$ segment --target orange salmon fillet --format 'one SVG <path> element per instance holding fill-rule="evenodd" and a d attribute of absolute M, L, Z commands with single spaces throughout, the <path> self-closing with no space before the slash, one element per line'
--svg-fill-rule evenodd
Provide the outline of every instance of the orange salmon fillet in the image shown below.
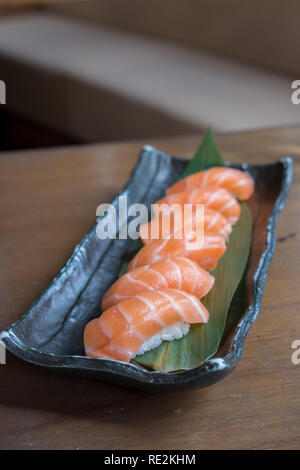
<path fill-rule="evenodd" d="M 143 291 L 167 288 L 178 289 L 192 294 L 200 299 L 208 293 L 214 284 L 214 277 L 195 262 L 187 258 L 172 258 L 168 261 L 164 261 L 150 265 L 142 266 L 135 269 L 125 274 L 114 283 L 104 296 L 102 302 L 102 309 L 103 311 L 122 300 L 136 295 Z"/>
<path fill-rule="evenodd" d="M 168 327 L 181 323 L 207 323 L 209 314 L 198 298 L 185 292 L 173 289 L 145 291 L 136 296 L 124 300 L 104 311 L 100 317 L 89 322 L 84 330 L 84 344 L 87 357 L 108 358 L 129 362 L 136 354 L 144 342 Z"/>
<path fill-rule="evenodd" d="M 232 194 L 224 188 L 208 188 L 206 189 L 195 189 L 191 191 L 185 191 L 170 194 L 164 198 L 158 201 L 154 205 L 154 215 L 158 218 L 160 214 L 170 211 L 170 206 L 176 204 L 182 206 L 185 204 L 204 204 L 208 209 L 215 210 L 228 219 L 229 222 L 233 225 L 236 223 L 240 216 L 241 209 L 240 205 Z"/>
<path fill-rule="evenodd" d="M 241 200 L 246 200 L 250 198 L 254 190 L 254 180 L 247 174 L 239 170 L 227 167 L 215 167 L 193 174 L 179 181 L 169 188 L 166 192 L 167 195 L 183 191 L 189 191 L 200 188 L 216 187 L 220 187 L 228 190 Z"/>
<path fill-rule="evenodd" d="M 130 271 L 140 266 L 152 264 L 175 257 L 186 257 L 195 261 L 203 268 L 213 270 L 216 266 L 219 259 L 224 253 L 226 249 L 225 239 L 222 235 L 206 234 L 203 245 L 199 242 L 195 241 L 192 251 L 189 247 L 191 242 L 186 239 L 176 239 L 156 240 L 140 249 L 139 251 L 131 261 L 128 266 L 127 271 Z"/>
<path fill-rule="evenodd" d="M 160 213 L 158 217 L 147 223 L 142 225 L 139 231 L 141 239 L 144 245 L 151 243 L 155 239 L 178 238 L 185 238 L 191 231 L 195 232 L 197 229 L 197 223 L 199 223 L 199 218 L 197 218 L 195 206 L 192 206 L 192 211 L 186 215 L 183 210 L 179 215 L 179 224 L 178 221 L 177 216 L 172 216 L 173 214 L 169 217 L 165 214 Z M 210 233 L 219 234 L 223 236 L 227 239 L 232 230 L 232 225 L 227 219 L 218 212 L 210 209 L 204 208 L 204 233 Z"/>

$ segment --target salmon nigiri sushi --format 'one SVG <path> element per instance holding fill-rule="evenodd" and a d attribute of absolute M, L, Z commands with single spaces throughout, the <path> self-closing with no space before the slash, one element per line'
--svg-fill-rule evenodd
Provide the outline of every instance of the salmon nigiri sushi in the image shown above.
<path fill-rule="evenodd" d="M 190 324 L 199 323 L 207 323 L 210 314 L 198 298 L 191 294 L 175 289 L 144 291 L 136 296 L 124 300 L 104 311 L 100 317 L 89 322 L 84 330 L 84 343 L 86 355 L 95 358 L 108 358 L 128 362 L 135 357 L 158 346 L 164 340 L 169 341 L 180 338 L 189 332 Z"/>
<path fill-rule="evenodd" d="M 165 260 L 169 260 L 175 257 L 185 257 L 194 260 L 203 268 L 213 270 L 216 266 L 220 258 L 224 253 L 226 249 L 225 239 L 222 235 L 206 234 L 203 242 L 201 241 L 185 239 L 176 239 L 156 240 L 140 249 L 128 265 L 127 271 L 130 271 L 140 266 L 156 263 Z M 191 249 L 191 243 L 193 243 L 193 249 Z"/>
<path fill-rule="evenodd" d="M 158 201 L 154 205 L 154 213 L 155 217 L 159 217 L 159 214 L 168 212 L 170 206 L 177 204 L 181 206 L 185 204 L 204 204 L 208 209 L 215 210 L 228 219 L 229 222 L 233 225 L 236 223 L 240 216 L 241 209 L 239 204 L 234 196 L 230 192 L 223 188 L 207 188 L 203 189 L 197 189 L 190 191 L 185 191 L 170 194 L 164 198 Z"/>
<path fill-rule="evenodd" d="M 102 311 L 103 311 L 122 300 L 136 295 L 143 291 L 148 290 L 167 288 L 173 288 L 185 291 L 194 295 L 200 299 L 208 293 L 214 284 L 214 278 L 209 272 L 202 268 L 195 262 L 187 258 L 173 258 L 168 261 L 164 261 L 150 265 L 142 266 L 135 269 L 125 274 L 114 283 L 104 296 L 102 302 Z"/>
<path fill-rule="evenodd" d="M 176 227 L 176 216 L 172 217 L 162 214 L 147 223 L 142 225 L 139 231 L 140 237 L 144 245 L 151 243 L 154 239 L 181 238 L 185 238 L 185 235 L 198 229 L 197 225 L 198 223 L 196 211 L 194 207 L 190 214 L 186 215 L 184 213 L 179 215 L 180 222 Z M 227 239 L 232 230 L 232 224 L 223 216 L 219 212 L 205 208 L 203 220 L 200 220 L 203 224 L 204 233 L 210 233 L 219 234 L 223 236 Z"/>
<path fill-rule="evenodd" d="M 177 182 L 166 191 L 167 195 L 183 191 L 190 191 L 197 188 L 218 187 L 224 188 L 228 190 L 241 200 L 248 200 L 254 191 L 254 180 L 247 174 L 239 170 L 227 167 L 214 167 L 209 169 L 193 174 Z"/>

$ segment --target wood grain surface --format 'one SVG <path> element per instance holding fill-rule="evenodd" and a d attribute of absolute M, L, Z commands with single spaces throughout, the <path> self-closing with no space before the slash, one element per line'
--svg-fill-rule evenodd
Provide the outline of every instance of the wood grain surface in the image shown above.
<path fill-rule="evenodd" d="M 291 360 L 293 340 L 300 340 L 300 207 L 300 128 L 288 129 L 256 131 L 218 136 L 217 140 L 225 160 L 233 162 L 263 163 L 273 161 L 287 155 L 294 157 L 294 179 L 289 199 L 279 221 L 277 251 L 271 266 L 265 289 L 262 310 L 248 337 L 242 359 L 234 372 L 221 382 L 209 388 L 165 395 L 151 395 L 121 388 L 100 382 L 63 377 L 27 366 L 8 354 L 6 365 L 0 365 L 0 449 L 300 449 L 300 365 L 294 365 Z M 0 288 L 1 292 L 0 315 L 0 330 L 7 328 L 11 322 L 17 320 L 70 256 L 74 246 L 93 224 L 97 205 L 111 200 L 119 191 L 127 180 L 142 145 L 147 142 L 178 156 L 192 157 L 202 137 L 198 135 L 137 142 L 72 147 L 59 149 L 0 154 Z"/>
<path fill-rule="evenodd" d="M 26 6 L 43 5 L 41 6 L 51 3 L 53 3 L 66 2 L 70 0 L 0 0 L 0 7 L 4 7 L 6 8 L 18 6 Z"/>

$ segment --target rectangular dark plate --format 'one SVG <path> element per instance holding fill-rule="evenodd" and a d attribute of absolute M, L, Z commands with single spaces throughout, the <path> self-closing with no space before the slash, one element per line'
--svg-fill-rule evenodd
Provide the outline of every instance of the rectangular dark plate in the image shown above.
<path fill-rule="evenodd" d="M 116 279 L 125 256 L 132 244 L 132 240 L 98 240 L 96 233 L 96 224 L 76 247 L 71 257 L 63 268 L 22 317 L 0 336 L 9 351 L 19 358 L 31 364 L 67 374 L 96 378 L 118 384 L 148 391 L 176 390 L 210 385 L 226 376 L 237 364 L 241 356 L 245 339 L 250 328 L 259 313 L 267 271 L 275 249 L 277 220 L 286 200 L 292 177 L 292 161 L 289 157 L 269 165 L 229 165 L 247 170 L 255 180 L 255 193 L 249 202 L 254 222 L 254 228 L 251 253 L 246 274 L 239 287 L 243 302 L 236 302 L 234 297 L 232 302 L 222 343 L 216 356 L 200 367 L 191 370 L 168 374 L 146 370 L 134 364 L 121 363 L 113 360 L 88 358 L 84 356 L 83 337 L 83 330 L 89 320 L 99 315 L 102 296 Z M 163 196 L 165 189 L 177 180 L 188 162 L 164 153 L 150 146 L 145 146 L 126 186 L 121 194 L 127 194 L 128 204 L 141 203 L 148 205 Z M 117 197 L 114 203 L 117 211 Z"/>

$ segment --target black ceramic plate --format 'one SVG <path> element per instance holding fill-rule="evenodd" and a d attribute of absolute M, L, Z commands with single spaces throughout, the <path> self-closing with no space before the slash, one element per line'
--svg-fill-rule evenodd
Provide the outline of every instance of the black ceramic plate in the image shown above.
<path fill-rule="evenodd" d="M 100 311 L 101 298 L 116 278 L 125 255 L 130 248 L 132 240 L 98 240 L 96 233 L 96 225 L 75 249 L 73 255 L 47 288 L 37 299 L 19 321 L 10 326 L 0 337 L 5 343 L 8 350 L 19 358 L 33 365 L 67 374 L 96 378 L 118 384 L 148 391 L 176 390 L 210 385 L 226 376 L 235 366 L 240 359 L 247 334 L 260 309 L 267 270 L 275 249 L 275 231 L 278 217 L 287 196 L 292 176 L 292 159 L 286 158 L 272 164 L 259 166 L 244 166 L 255 180 L 255 193 L 249 202 L 254 222 L 254 229 L 251 253 L 243 287 L 244 307 L 232 304 L 222 344 L 216 356 L 200 367 L 187 371 L 168 374 L 146 370 L 136 365 L 105 359 L 93 359 L 84 356 L 83 339 L 83 330 L 89 320 L 99 315 Z M 127 185 L 122 193 L 128 196 L 128 204 L 139 203 L 150 204 L 162 196 L 166 188 L 176 181 L 188 162 L 169 155 L 149 146 L 145 146 Z M 117 198 L 114 203 L 117 209 Z M 242 166 L 234 165 L 237 169 Z"/>

